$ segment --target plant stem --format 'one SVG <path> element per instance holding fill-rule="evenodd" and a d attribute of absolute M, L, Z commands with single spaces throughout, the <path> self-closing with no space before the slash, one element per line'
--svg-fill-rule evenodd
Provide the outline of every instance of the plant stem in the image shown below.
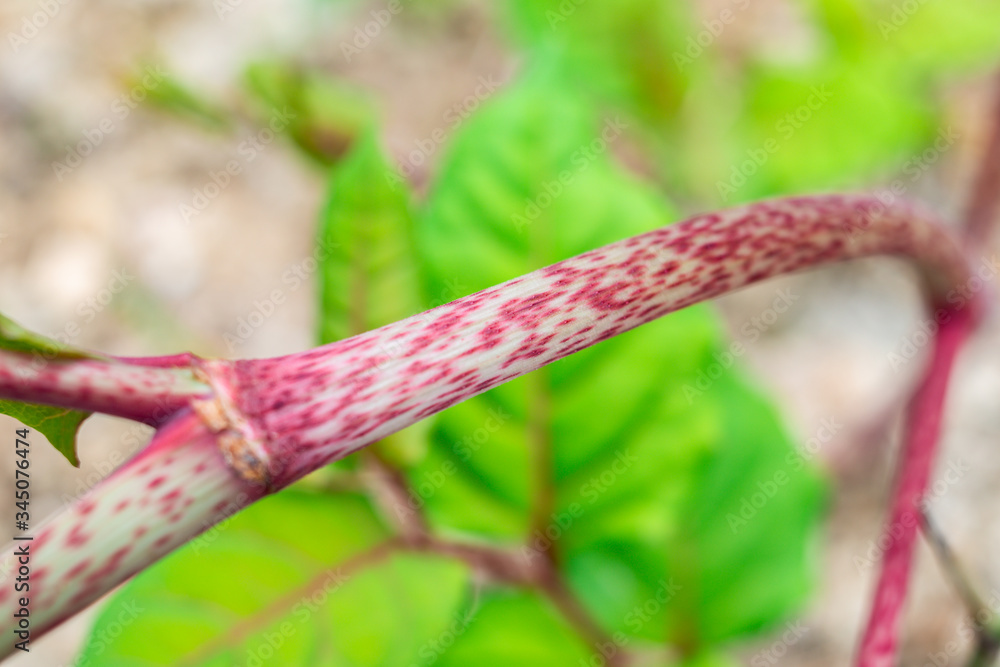
<path fill-rule="evenodd" d="M 884 555 L 874 600 L 857 659 L 857 667 L 890 667 L 894 664 L 897 650 L 899 620 L 907 592 L 915 542 L 920 522 L 920 504 L 927 487 L 941 430 L 941 424 L 948 379 L 957 354 L 973 329 L 973 318 L 967 310 L 952 309 L 942 323 L 936 339 L 932 359 L 919 388 L 909 405 L 896 487 L 885 533 L 892 538 Z"/>
<path fill-rule="evenodd" d="M 100 412 L 157 425 L 187 405 L 192 398 L 206 395 L 211 392 L 207 385 L 197 380 L 190 368 L 168 368 L 94 359 L 49 359 L 0 350 L 0 398 L 71 408 L 89 412 Z"/>
<path fill-rule="evenodd" d="M 239 412 L 257 428 L 270 483 L 280 489 L 318 467 L 470 397 L 660 316 L 776 275 L 836 261 L 884 253 L 909 255 L 922 265 L 939 303 L 952 285 L 965 281 L 969 274 L 963 251 L 931 217 L 908 205 L 885 206 L 872 197 L 828 196 L 772 201 L 699 217 L 601 248 L 396 323 L 323 347 L 277 359 L 236 362 L 227 378 Z M 386 350 L 397 351 L 385 362 Z"/>
<path fill-rule="evenodd" d="M 870 196 L 826 196 L 772 201 L 706 215 L 601 248 L 413 317 L 315 350 L 276 359 L 230 362 L 201 362 L 197 368 L 214 392 L 210 398 L 189 393 L 194 411 L 181 411 L 161 429 L 151 446 L 73 506 L 47 523 L 32 546 L 37 587 L 31 601 L 36 636 L 238 508 L 289 484 L 321 466 L 470 397 L 665 314 L 776 275 L 836 261 L 881 254 L 908 255 L 920 265 L 937 301 L 970 275 L 962 249 L 931 216 L 905 203 L 886 206 Z M 10 571 L 0 579 L 0 631 L 10 637 L 13 603 Z M 141 392 L 115 394 L 110 384 L 103 401 L 115 415 L 134 410 L 118 403 L 147 400 Z M 945 341 L 964 333 L 975 306 L 957 314 Z M 160 379 L 171 369 L 122 367 Z M 78 387 L 68 393 L 75 406 L 89 395 Z M 74 377 L 69 364 L 52 379 Z M 95 374 L 94 361 L 76 362 Z M 117 377 L 118 367 L 106 364 L 105 371 Z"/>
<path fill-rule="evenodd" d="M 151 444 L 115 473 L 39 529 L 33 540 L 16 543 L 30 552 L 30 602 L 32 638 L 36 638 L 167 553 L 261 497 L 265 491 L 235 476 L 219 449 L 215 437 L 192 411 L 186 409 L 158 431 Z M 4 636 L 13 637 L 13 614 L 19 607 L 12 580 L 18 573 L 17 551 L 9 548 L 1 565 L 0 608 Z M 0 644 L 0 656 L 13 650 L 13 640 Z"/>

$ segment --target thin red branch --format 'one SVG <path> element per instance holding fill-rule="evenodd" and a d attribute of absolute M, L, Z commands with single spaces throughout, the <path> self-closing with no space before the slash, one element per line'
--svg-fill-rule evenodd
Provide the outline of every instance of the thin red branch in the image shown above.
<path fill-rule="evenodd" d="M 895 661 L 901 612 L 905 600 L 921 513 L 920 504 L 927 487 L 940 434 L 948 380 L 957 354 L 973 329 L 973 320 L 969 311 L 952 309 L 942 324 L 935 342 L 932 358 L 920 386 L 909 405 L 897 481 L 885 534 L 890 541 L 885 553 L 869 620 L 860 648 L 857 663 L 858 667 L 890 667 Z"/>
<path fill-rule="evenodd" d="M 161 423 L 188 404 L 192 398 L 208 395 L 210 391 L 207 385 L 197 380 L 190 369 L 168 368 L 97 359 L 46 359 L 39 355 L 31 355 L 0 350 L 0 398 L 103 413 L 153 424 Z"/>

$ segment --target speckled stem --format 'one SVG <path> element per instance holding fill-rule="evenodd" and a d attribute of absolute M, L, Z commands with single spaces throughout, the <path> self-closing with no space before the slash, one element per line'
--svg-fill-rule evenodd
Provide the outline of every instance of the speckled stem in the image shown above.
<path fill-rule="evenodd" d="M 85 359 L 45 359 L 38 356 L 0 350 L 0 398 L 72 408 L 90 412 L 99 412 L 154 424 L 160 423 L 188 404 L 191 398 L 211 393 L 208 385 L 196 379 L 191 369 L 158 367 L 113 360 Z"/>
<path fill-rule="evenodd" d="M 30 598 L 31 639 L 35 639 L 159 558 L 264 495 L 264 488 L 247 483 L 234 473 L 218 448 L 216 437 L 191 410 L 184 410 L 158 431 L 151 444 L 85 496 L 30 533 L 32 540 L 20 541 L 5 551 L 0 569 L 0 657 L 13 651 L 14 615 L 22 595 Z M 19 568 L 17 548 L 28 548 L 30 573 L 28 592 L 14 593 Z"/>
<path fill-rule="evenodd" d="M 880 254 L 906 255 L 921 265 L 935 299 L 943 302 L 950 287 L 970 276 L 962 250 L 927 213 L 901 203 L 887 208 L 871 197 L 829 196 L 766 202 L 697 218 L 595 250 L 394 324 L 315 350 L 271 360 L 201 363 L 198 370 L 214 390 L 211 398 L 192 401 L 195 411 L 182 411 L 160 430 L 152 446 L 42 528 L 32 548 L 37 585 L 31 606 L 39 630 L 67 617 L 230 512 L 326 464 L 421 419 L 518 376 L 670 312 L 772 276 L 835 261 Z M 0 634 L 10 637 L 11 582 L 8 574 L 0 585 Z"/>
<path fill-rule="evenodd" d="M 830 262 L 878 254 L 906 254 L 922 266 L 936 299 L 943 303 L 951 286 L 968 279 L 968 267 L 961 248 L 927 213 L 905 204 L 886 207 L 874 198 L 861 196 L 826 196 L 771 201 L 701 216 L 575 257 L 391 325 L 314 350 L 277 359 L 237 362 L 228 379 L 239 411 L 253 427 L 257 451 L 263 451 L 269 484 L 279 489 L 324 464 L 468 398 L 598 342 L 679 309 L 770 277 Z"/>

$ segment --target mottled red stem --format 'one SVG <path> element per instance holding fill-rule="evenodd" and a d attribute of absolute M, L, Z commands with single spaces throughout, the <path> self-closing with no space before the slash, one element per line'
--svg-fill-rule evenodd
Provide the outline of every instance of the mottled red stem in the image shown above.
<path fill-rule="evenodd" d="M 30 556 L 30 602 L 33 639 L 85 607 L 129 577 L 228 516 L 263 496 L 264 490 L 237 477 L 218 448 L 216 437 L 191 410 L 185 410 L 158 431 L 151 444 L 89 493 L 37 529 L 32 540 L 15 543 L 15 547 L 28 548 Z M 0 624 L 5 641 L 0 644 L 0 656 L 13 649 L 13 614 L 19 606 L 11 579 L 17 575 L 18 564 L 14 549 L 8 549 L 0 566 Z"/>
<path fill-rule="evenodd" d="M 871 197 L 827 196 L 770 201 L 701 216 L 580 255 L 422 314 L 331 345 L 278 359 L 237 362 L 227 378 L 241 414 L 253 425 L 271 485 L 279 489 L 324 464 L 468 398 L 594 344 L 686 306 L 774 276 L 835 261 L 886 253 L 910 256 L 922 266 L 936 296 L 942 303 L 949 289 L 969 276 L 963 251 L 927 213 L 908 205 L 885 206 Z"/>
<path fill-rule="evenodd" d="M 213 389 L 212 399 L 192 401 L 198 413 L 182 412 L 160 431 L 153 445 L 41 530 L 33 551 L 43 593 L 32 601 L 32 612 L 50 627 L 227 514 L 224 501 L 241 506 L 290 483 L 325 464 L 470 397 L 665 314 L 776 275 L 836 261 L 881 254 L 905 255 L 916 261 L 937 299 L 971 275 L 961 247 L 925 212 L 906 204 L 884 205 L 872 197 L 828 196 L 771 201 L 701 216 L 575 257 L 405 320 L 316 350 L 271 360 L 199 363 L 200 372 Z M 11 636 L 10 597 L 0 599 L 0 635 Z M 10 589 L 9 574 L 0 578 L 0 595 Z"/>
<path fill-rule="evenodd" d="M 210 392 L 208 385 L 196 379 L 191 369 L 171 368 L 133 364 L 123 361 L 95 359 L 45 359 L 38 356 L 0 350 L 0 398 L 76 409 L 88 412 L 99 412 L 153 424 L 159 424 L 188 404 L 192 397 L 204 396 Z"/>
<path fill-rule="evenodd" d="M 951 309 L 943 322 L 936 338 L 931 362 L 917 391 L 909 404 L 897 480 L 885 534 L 892 538 L 884 556 L 869 621 L 860 647 L 857 667 L 890 667 L 895 663 L 901 612 L 907 592 L 914 548 L 920 522 L 920 504 L 926 491 L 940 434 L 948 381 L 956 356 L 973 329 L 973 320 L 968 311 Z"/>

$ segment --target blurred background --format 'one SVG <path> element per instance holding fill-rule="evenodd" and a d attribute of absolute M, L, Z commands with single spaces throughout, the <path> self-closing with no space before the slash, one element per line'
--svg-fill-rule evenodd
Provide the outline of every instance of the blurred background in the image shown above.
<path fill-rule="evenodd" d="M 508 0 L 115 1 L 9 0 L 0 10 L 0 309 L 25 326 L 72 345 L 128 356 L 190 351 L 205 357 L 262 357 L 294 352 L 343 335 L 337 297 L 316 291 L 325 254 L 317 252 L 317 230 L 326 229 L 347 255 L 370 246 L 385 254 L 375 272 L 408 268 L 385 286 L 420 284 L 420 293 L 364 320 L 373 326 L 446 301 L 584 250 L 694 213 L 794 193 L 866 189 L 922 201 L 951 220 L 960 212 L 991 121 L 1000 57 L 1000 5 L 983 0 Z M 866 615 L 901 406 L 923 367 L 927 324 L 911 269 L 881 258 L 790 277 L 740 292 L 615 347 L 622 366 L 551 420 L 557 455 L 590 437 L 571 411 L 652 395 L 655 383 L 668 398 L 606 430 L 589 451 L 615 453 L 621 441 L 677 444 L 673 457 L 649 465 L 655 473 L 682 470 L 676 482 L 628 479 L 634 493 L 575 526 L 560 556 L 567 583 L 610 636 L 628 629 L 621 612 L 649 598 L 659 577 L 687 572 L 706 589 L 637 635 L 634 664 L 846 664 Z M 932 508 L 983 597 L 1000 613 L 1000 522 L 996 521 L 1000 378 L 1000 328 L 992 317 L 965 354 L 955 376 Z M 461 484 L 453 480 L 421 502 L 441 534 L 508 544 L 536 526 L 523 510 L 531 493 L 481 462 Z M 47 516 L 97 482 L 149 440 L 151 428 L 95 416 L 81 430 L 81 469 L 73 470 L 57 453 L 34 450 L 34 515 Z M 962 604 L 922 544 L 904 631 L 905 665 L 963 664 L 970 647 Z M 436 466 L 469 453 L 453 446 L 479 426 L 491 400 L 514 411 L 511 433 L 481 447 L 521 452 L 519 407 L 537 399 L 502 394 L 431 425 L 385 455 L 415 490 Z M 51 633 L 10 665 L 71 665 L 95 621 L 96 606 Z M 313 659 L 270 664 L 462 664 L 461 654 L 488 664 L 498 640 L 482 630 L 460 634 L 468 645 L 449 655 Z M 375 233 L 345 240 L 334 228 L 353 214 L 390 217 L 407 210 L 396 247 Z M 754 519 L 739 514 L 743 502 L 786 465 L 804 472 Z M 536 646 L 563 642 L 544 635 L 521 654 L 497 652 L 523 664 L 603 664 L 593 644 L 554 661 Z M 556 397 L 586 381 L 588 361 L 558 368 L 538 382 Z M 559 459 L 555 475 L 577 491 L 557 490 L 553 517 L 580 492 L 574 464 Z M 743 489 L 699 496 L 698 484 L 723 485 L 731 468 L 748 472 Z M 996 290 L 994 248 L 981 248 L 987 278 L 978 289 Z M 493 628 L 513 645 L 523 633 L 493 611 Z M 690 532 L 700 541 L 681 567 L 672 555 Z M 739 447 L 770 452 L 766 460 L 725 458 Z M 762 528 L 741 543 L 733 514 Z M 240 648 L 231 657 L 197 664 L 252 664 Z M 13 456 L 0 459 L 4 488 L 10 484 Z M 746 352 L 726 362 L 730 339 L 744 343 Z M 93 651 L 89 664 L 127 664 Z M 736 380 L 701 380 L 717 367 Z M 644 535 L 636 546 L 617 532 Z M 510 610 L 487 595 L 486 608 Z"/>

